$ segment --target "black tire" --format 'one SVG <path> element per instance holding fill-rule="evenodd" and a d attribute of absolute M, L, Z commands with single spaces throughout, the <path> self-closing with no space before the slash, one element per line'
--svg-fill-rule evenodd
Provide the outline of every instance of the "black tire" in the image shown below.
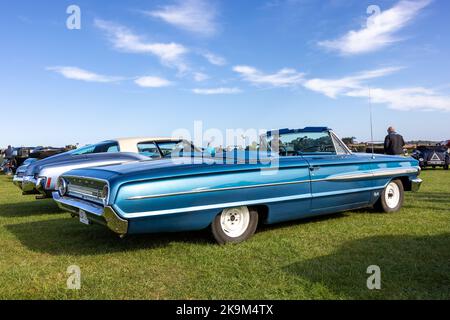
<path fill-rule="evenodd" d="M 447 164 L 448 165 L 444 165 L 443 169 L 445 170 L 449 170 L 449 165 Z"/>
<path fill-rule="evenodd" d="M 394 180 L 389 183 L 381 193 L 380 197 L 374 206 L 378 211 L 387 213 L 391 213 L 399 211 L 402 208 L 404 199 L 404 188 L 401 180 Z M 396 194 L 398 191 L 398 200 Z"/>
<path fill-rule="evenodd" d="M 239 243 L 244 241 L 248 239 L 255 233 L 258 223 L 258 212 L 253 208 L 242 206 L 243 207 L 229 208 L 225 209 L 219 214 L 215 218 L 211 226 L 211 231 L 213 236 L 217 243 L 221 244 L 234 243 Z M 231 230 L 227 230 L 227 224 L 233 223 L 233 221 L 239 221 L 238 223 L 243 225 L 242 230 L 237 230 L 243 233 L 237 232 L 234 236 Z M 231 220 L 233 215 L 240 220 Z M 243 222 L 248 218 L 248 223 Z"/>

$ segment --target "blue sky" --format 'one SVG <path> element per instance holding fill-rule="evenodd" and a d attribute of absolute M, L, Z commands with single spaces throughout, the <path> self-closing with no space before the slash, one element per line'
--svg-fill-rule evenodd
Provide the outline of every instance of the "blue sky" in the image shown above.
<path fill-rule="evenodd" d="M 369 91 L 372 96 L 375 140 L 383 140 L 387 125 L 393 125 L 408 139 L 450 139 L 450 22 L 448 18 L 450 2 L 444 0 L 388 1 L 340 0 L 318 1 L 314 0 L 142 1 L 53 1 L 2 1 L 0 37 L 0 105 L 3 117 L 0 145 L 63 145 L 77 142 L 83 144 L 121 136 L 164 136 L 180 128 L 192 130 L 194 121 L 201 120 L 206 128 L 290 128 L 318 125 L 331 127 L 341 136 L 354 136 L 363 142 L 370 137 L 368 105 Z M 67 7 L 73 3 L 81 8 L 81 30 L 71 30 L 66 27 Z"/>

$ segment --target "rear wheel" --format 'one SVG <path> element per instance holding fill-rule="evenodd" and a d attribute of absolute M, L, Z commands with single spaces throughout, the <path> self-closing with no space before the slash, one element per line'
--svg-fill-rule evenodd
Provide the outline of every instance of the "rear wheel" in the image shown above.
<path fill-rule="evenodd" d="M 448 165 L 444 165 L 443 169 L 445 170 L 449 170 L 449 165 L 447 164 Z"/>
<path fill-rule="evenodd" d="M 255 233 L 258 223 L 258 213 L 255 209 L 249 208 L 246 206 L 240 206 L 242 207 L 228 208 L 223 210 L 220 214 L 216 216 L 211 226 L 211 230 L 214 238 L 219 244 L 234 243 L 238 243 L 247 240 Z"/>
<path fill-rule="evenodd" d="M 389 213 L 396 212 L 400 210 L 403 204 L 404 198 L 404 188 L 402 182 L 399 180 L 393 180 L 386 186 L 381 195 L 375 206 L 379 211 Z"/>

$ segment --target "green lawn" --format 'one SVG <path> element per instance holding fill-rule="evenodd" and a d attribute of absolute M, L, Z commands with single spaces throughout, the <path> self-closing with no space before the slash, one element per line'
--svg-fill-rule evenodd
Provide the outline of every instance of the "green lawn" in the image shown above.
<path fill-rule="evenodd" d="M 330 216 L 261 228 L 251 240 L 243 244 L 222 246 L 215 245 L 207 232 L 136 236 L 131 236 L 122 240 L 101 226 L 84 226 L 67 214 L 59 211 L 52 200 L 38 201 L 32 196 L 22 196 L 20 192 L 10 181 L 10 177 L 0 176 L 0 299 L 186 299 L 430 299 L 450 299 L 450 171 L 430 170 L 422 173 L 424 184 L 420 194 L 407 193 L 403 210 L 395 214 L 379 214 L 369 210 L 343 213 Z M 369 265 L 377 265 L 381 268 L 382 290 L 371 291 L 366 288 L 366 270 Z M 70 264 L 80 266 L 82 273 L 82 290 L 66 290 L 67 268 Z"/>

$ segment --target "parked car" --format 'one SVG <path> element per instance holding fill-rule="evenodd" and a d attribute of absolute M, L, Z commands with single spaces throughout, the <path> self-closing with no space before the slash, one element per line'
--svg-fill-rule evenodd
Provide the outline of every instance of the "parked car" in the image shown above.
<path fill-rule="evenodd" d="M 12 157 L 9 161 L 9 167 L 12 171 L 13 175 L 15 173 L 18 167 L 22 165 L 22 164 L 29 156 L 34 147 L 16 147 L 18 148 L 13 148 L 13 153 Z"/>
<path fill-rule="evenodd" d="M 441 146 L 442 145 L 448 148 L 450 153 L 450 140 L 446 140 L 446 141 L 441 142 Z"/>
<path fill-rule="evenodd" d="M 22 165 L 18 167 L 13 178 L 13 183 L 20 188 L 22 188 L 23 176 L 24 178 L 27 169 L 30 165 L 39 160 L 36 158 L 29 158 L 25 160 Z"/>
<path fill-rule="evenodd" d="M 30 152 L 29 156 L 30 158 L 43 159 L 72 150 L 72 149 L 65 147 L 44 147 L 40 146 L 35 148 Z"/>
<path fill-rule="evenodd" d="M 255 232 L 259 221 L 270 224 L 375 205 L 380 211 L 395 212 L 401 208 L 404 200 L 404 191 L 418 191 L 422 181 L 418 177 L 420 170 L 417 160 L 403 157 L 352 153 L 329 128 L 284 129 L 277 132 L 268 132 L 261 140 L 275 152 L 261 155 L 262 150 L 255 156 L 253 151 L 240 151 L 247 159 L 235 159 L 231 162 L 221 160 L 227 157 L 222 154 L 215 157 L 167 159 L 129 163 L 118 166 L 109 166 L 68 171 L 59 178 L 58 191 L 53 193 L 54 199 L 61 208 L 68 211 L 82 223 L 88 224 L 97 223 L 105 225 L 118 235 L 194 230 L 210 228 L 217 243 L 240 242 L 246 240 Z M 277 140 L 280 146 L 275 149 Z"/>
<path fill-rule="evenodd" d="M 37 193 L 43 195 L 39 198 L 51 197 L 52 191 L 56 190 L 58 177 L 65 172 L 73 169 L 126 163 L 126 162 L 153 159 L 157 159 L 170 156 L 174 150 L 178 151 L 183 150 L 194 152 L 198 150 L 191 143 L 185 140 L 166 138 L 153 138 L 135 138 L 121 139 L 103 142 L 98 144 L 71 151 L 66 154 L 45 159 L 46 160 L 36 162 L 28 168 L 22 182 L 22 189 L 24 194 Z"/>
<path fill-rule="evenodd" d="M 432 168 L 439 167 L 443 167 L 445 171 L 449 169 L 450 162 L 450 158 L 447 146 L 441 145 L 435 146 L 418 146 L 416 150 L 413 152 L 412 157 L 418 160 L 421 168 L 432 167 Z"/>
<path fill-rule="evenodd" d="M 71 149 L 64 148 L 42 147 L 17 147 L 19 148 L 14 148 L 13 157 L 10 161 L 10 168 L 15 175 L 17 169 L 29 158 L 34 158 L 38 160 L 44 159 L 57 154 L 65 152 Z"/>

